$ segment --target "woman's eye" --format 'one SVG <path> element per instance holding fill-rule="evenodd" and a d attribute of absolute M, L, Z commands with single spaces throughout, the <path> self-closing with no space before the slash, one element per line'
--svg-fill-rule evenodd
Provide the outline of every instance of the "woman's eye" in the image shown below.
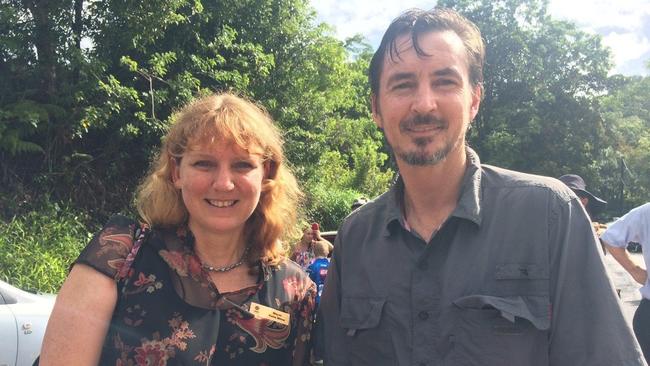
<path fill-rule="evenodd" d="M 214 166 L 214 163 L 210 161 L 204 160 L 198 160 L 193 163 L 192 166 L 199 168 L 208 168 Z"/>
<path fill-rule="evenodd" d="M 255 168 L 255 166 L 253 163 L 246 161 L 242 161 L 240 162 L 236 162 L 234 165 L 235 168 L 239 170 L 250 170 Z"/>

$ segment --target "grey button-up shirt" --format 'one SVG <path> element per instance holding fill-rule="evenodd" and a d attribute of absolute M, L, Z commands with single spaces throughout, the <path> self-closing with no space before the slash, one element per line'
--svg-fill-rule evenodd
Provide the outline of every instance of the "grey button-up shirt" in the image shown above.
<path fill-rule="evenodd" d="M 580 366 L 644 365 L 638 346 L 624 319 L 616 296 L 606 274 L 598 244 L 586 213 L 571 190 L 555 179 L 525 174 L 480 164 L 477 154 L 468 148 L 468 165 L 457 207 L 440 229 L 428 242 L 406 229 L 401 212 L 403 185 L 399 180 L 388 192 L 360 208 L 347 218 L 339 230 L 321 304 L 320 324 L 323 328 L 326 365 L 510 365 L 519 366 L 552 365 Z"/>

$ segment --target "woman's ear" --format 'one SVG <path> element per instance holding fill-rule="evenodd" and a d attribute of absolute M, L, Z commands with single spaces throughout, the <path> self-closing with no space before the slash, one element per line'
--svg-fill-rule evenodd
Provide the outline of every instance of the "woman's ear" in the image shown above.
<path fill-rule="evenodd" d="M 264 179 L 273 179 L 276 177 L 277 171 L 277 165 L 274 161 L 268 160 L 264 162 Z"/>
<path fill-rule="evenodd" d="M 180 174 L 180 159 L 174 157 L 170 157 L 169 164 L 170 164 L 171 172 L 170 177 L 173 184 L 175 188 L 179 189 L 181 188 L 180 179 L 181 181 Z"/>

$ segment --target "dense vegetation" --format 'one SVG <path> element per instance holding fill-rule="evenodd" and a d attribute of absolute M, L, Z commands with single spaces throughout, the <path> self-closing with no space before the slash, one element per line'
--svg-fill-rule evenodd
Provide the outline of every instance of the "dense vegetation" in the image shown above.
<path fill-rule="evenodd" d="M 382 137 L 370 118 L 366 70 L 372 50 L 360 36 L 340 42 L 326 24 L 316 24 L 314 13 L 306 0 L 246 0 L 211 2 L 196 0 L 105 1 L 63 0 L 0 0 L 0 277 L 25 287 L 55 291 L 69 262 L 88 239 L 88 234 L 115 212 L 130 212 L 134 188 L 142 178 L 174 111 L 194 96 L 227 89 L 254 98 L 267 108 L 284 131 L 288 155 L 306 193 L 305 219 L 320 222 L 325 229 L 335 229 L 356 196 L 373 197 L 386 189 L 395 173 Z M 458 9 L 481 26 L 488 47 L 484 100 L 468 138 L 485 162 L 528 172 L 556 176 L 570 172 L 582 175 L 594 191 L 610 201 L 608 215 L 617 215 L 650 198 L 650 78 L 610 76 L 611 57 L 598 36 L 581 32 L 573 24 L 549 18 L 544 0 L 451 0 L 438 3 Z"/>

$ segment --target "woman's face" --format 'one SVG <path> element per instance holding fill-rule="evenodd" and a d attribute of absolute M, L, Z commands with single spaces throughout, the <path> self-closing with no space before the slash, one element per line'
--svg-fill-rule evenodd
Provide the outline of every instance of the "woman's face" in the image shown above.
<path fill-rule="evenodd" d="M 231 234 L 243 231 L 245 223 L 257 207 L 260 197 L 262 184 L 265 174 L 265 167 L 261 154 L 250 153 L 231 143 L 217 143 L 201 143 L 185 152 L 179 163 L 173 163 L 172 178 L 175 187 L 181 190 L 183 201 L 189 213 L 189 226 L 195 235 L 202 233 L 209 234 Z"/>

